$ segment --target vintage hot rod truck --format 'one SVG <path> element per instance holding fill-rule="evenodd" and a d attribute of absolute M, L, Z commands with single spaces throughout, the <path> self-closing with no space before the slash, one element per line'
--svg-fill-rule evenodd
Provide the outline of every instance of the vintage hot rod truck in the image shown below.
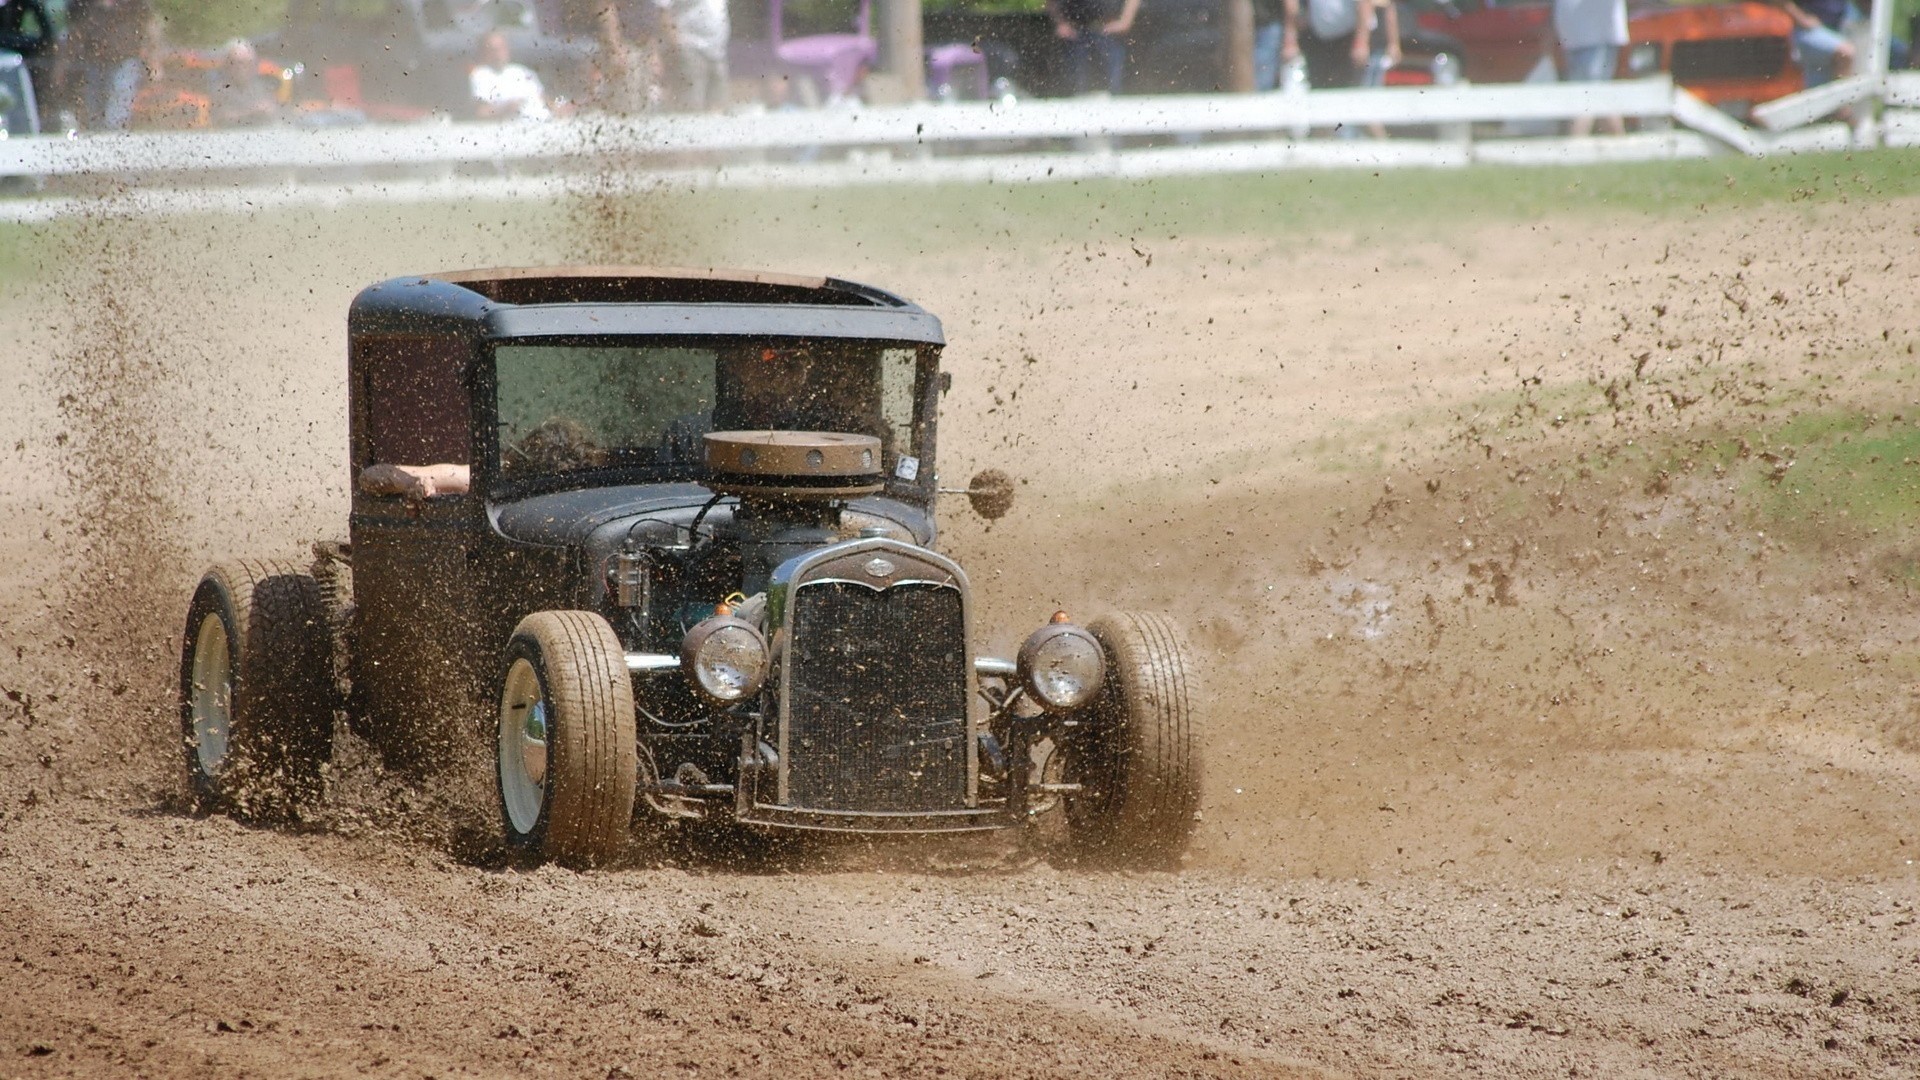
<path fill-rule="evenodd" d="M 944 335 L 936 317 L 894 294 L 836 279 L 626 268 L 484 270 L 394 279 L 363 290 L 349 311 L 350 539 L 315 544 L 311 566 L 244 560 L 209 570 L 192 598 L 183 641 L 179 705 L 186 766 L 203 805 L 266 818 L 319 793 L 340 718 L 394 766 L 428 783 L 462 755 L 486 757 L 499 844 L 538 857 L 591 865 L 619 854 L 636 826 L 685 817 L 754 828 L 876 833 L 974 831 L 1016 826 L 1047 813 L 1070 848 L 1165 864 L 1184 850 L 1198 806 L 1196 719 L 1188 653 L 1174 625 L 1156 614 L 1110 613 L 1079 627 L 1057 612 L 1008 660 L 977 655 L 968 575 L 936 548 L 936 410 L 948 380 L 937 366 Z M 983 515 L 1005 513 L 1013 485 L 991 470 L 963 490 Z"/>

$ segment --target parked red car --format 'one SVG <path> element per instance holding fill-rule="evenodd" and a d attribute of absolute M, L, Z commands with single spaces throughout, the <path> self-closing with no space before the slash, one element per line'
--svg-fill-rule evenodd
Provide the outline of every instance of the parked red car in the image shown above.
<path fill-rule="evenodd" d="M 1631 3 L 1629 10 L 1629 45 L 1621 54 L 1619 77 L 1632 77 L 1667 71 L 1677 83 L 1708 102 L 1742 115 L 1748 107 L 1802 89 L 1804 78 L 1789 49 L 1792 21 L 1781 8 L 1758 0 L 1712 0 L 1708 2 Z M 1450 36 L 1460 43 L 1466 77 L 1475 82 L 1523 81 L 1545 53 L 1555 52 L 1550 1 L 1532 0 L 1439 0 L 1419 5 L 1417 20 L 1421 28 Z"/>

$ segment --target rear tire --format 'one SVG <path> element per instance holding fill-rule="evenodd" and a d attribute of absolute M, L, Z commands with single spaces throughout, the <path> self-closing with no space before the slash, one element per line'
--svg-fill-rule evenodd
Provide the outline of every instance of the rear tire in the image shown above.
<path fill-rule="evenodd" d="M 636 783 L 636 710 L 623 647 L 603 617 L 584 611 L 546 611 L 523 618 L 509 641 L 499 695 L 496 759 L 502 825 L 508 847 L 566 864 L 593 865 L 609 862 L 625 848 L 633 814 Z"/>
<path fill-rule="evenodd" d="M 323 766 L 331 755 L 335 704 L 331 630 L 318 581 L 284 562 L 247 560 L 215 567 L 204 576 L 191 603 L 183 641 L 179 699 L 185 759 L 193 794 L 200 807 L 255 820 L 289 820 L 321 791 Z"/>
<path fill-rule="evenodd" d="M 1199 803 L 1199 766 L 1190 675 L 1190 652 L 1176 626 L 1158 614 L 1120 612 L 1098 618 L 1086 627 L 1105 649 L 1108 667 L 1103 691 L 1081 717 L 1081 724 L 1068 732 L 1064 747 L 1066 780 L 1081 785 L 1081 790 L 1065 797 L 1068 847 L 1081 856 L 1151 867 L 1174 867 L 1188 844 Z"/>

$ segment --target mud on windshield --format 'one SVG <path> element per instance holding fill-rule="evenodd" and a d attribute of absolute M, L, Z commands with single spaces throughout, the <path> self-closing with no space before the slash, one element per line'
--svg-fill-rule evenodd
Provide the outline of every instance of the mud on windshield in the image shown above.
<path fill-rule="evenodd" d="M 725 430 L 807 430 L 871 435 L 881 440 L 884 467 L 891 483 L 918 485 L 924 444 L 921 409 L 937 353 L 933 349 L 869 343 L 801 343 L 772 340 L 734 340 L 714 343 L 505 343 L 494 346 L 500 478 L 512 482 L 573 477 L 604 471 L 637 471 L 646 479 L 699 479 L 704 473 L 704 434 Z"/>

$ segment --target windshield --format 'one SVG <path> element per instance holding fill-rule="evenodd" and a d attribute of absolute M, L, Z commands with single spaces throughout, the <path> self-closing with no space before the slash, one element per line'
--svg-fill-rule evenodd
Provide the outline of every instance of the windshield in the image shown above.
<path fill-rule="evenodd" d="M 871 435 L 880 438 L 886 474 L 902 482 L 917 482 L 920 466 L 916 405 L 920 386 L 918 350 L 912 347 L 838 342 L 819 344 L 759 340 L 697 345 L 570 344 L 503 344 L 495 347 L 500 476 L 513 481 L 609 468 L 652 468 L 665 475 L 697 477 L 704 471 L 704 434 L 717 430 L 809 430 Z"/>

